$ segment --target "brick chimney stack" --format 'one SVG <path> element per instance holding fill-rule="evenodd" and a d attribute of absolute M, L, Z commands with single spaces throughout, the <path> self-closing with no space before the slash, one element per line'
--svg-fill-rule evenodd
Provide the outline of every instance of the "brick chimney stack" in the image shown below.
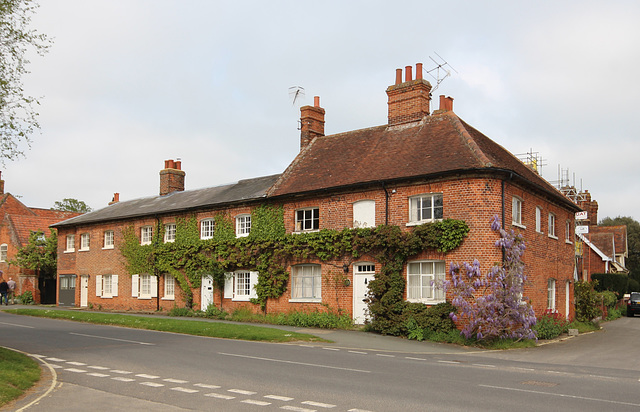
<path fill-rule="evenodd" d="M 108 205 L 111 205 L 119 202 L 119 193 L 115 192 L 111 202 L 108 203 Z"/>
<path fill-rule="evenodd" d="M 588 190 L 583 191 L 585 192 L 581 192 L 579 198 L 583 199 L 585 200 L 578 200 L 578 206 L 587 212 L 588 224 L 591 226 L 597 226 L 598 222 L 598 205 L 597 201 L 591 199 L 591 195 Z"/>
<path fill-rule="evenodd" d="M 320 100 L 319 96 L 314 96 L 314 106 L 304 106 L 300 108 L 301 114 L 301 133 L 300 150 L 304 149 L 316 136 L 324 136 L 325 110 L 320 107 Z"/>
<path fill-rule="evenodd" d="M 163 196 L 176 191 L 184 191 L 185 187 L 184 182 L 186 173 L 181 170 L 181 161 L 166 160 L 164 169 L 160 171 L 160 195 Z"/>
<path fill-rule="evenodd" d="M 4 191 L 5 181 L 1 179 L 1 171 L 0 173 L 0 195 L 3 195 L 4 193 Z"/>
<path fill-rule="evenodd" d="M 405 66 L 405 78 L 403 83 L 402 78 L 402 69 L 396 69 L 396 80 L 394 85 L 387 88 L 386 92 L 388 96 L 388 125 L 394 125 L 418 121 L 430 114 L 430 92 L 432 88 L 431 84 L 422 78 L 422 63 L 416 63 L 416 78 L 413 80 L 412 66 Z"/>

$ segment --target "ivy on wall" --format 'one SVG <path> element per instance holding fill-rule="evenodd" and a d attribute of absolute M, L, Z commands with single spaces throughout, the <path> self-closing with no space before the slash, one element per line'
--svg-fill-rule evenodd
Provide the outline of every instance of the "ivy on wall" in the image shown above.
<path fill-rule="evenodd" d="M 369 283 L 370 299 L 370 310 L 376 322 L 393 322 L 393 313 L 402 312 L 405 284 L 403 268 L 408 258 L 426 250 L 435 250 L 445 253 L 458 247 L 470 230 L 464 221 L 449 219 L 417 226 L 410 232 L 404 232 L 399 227 L 384 225 L 373 228 L 346 228 L 342 230 L 321 230 L 317 232 L 286 235 L 283 208 L 274 206 L 260 206 L 251 213 L 251 231 L 249 236 L 236 239 L 233 219 L 223 212 L 215 216 L 215 231 L 212 239 L 200 240 L 196 216 L 176 220 L 176 242 L 163 243 L 164 227 L 158 221 L 151 245 L 141 245 L 133 226 L 123 229 L 124 241 L 120 248 L 128 273 L 146 273 L 154 275 L 169 274 L 175 278 L 186 299 L 187 306 L 191 307 L 193 303 L 193 290 L 200 287 L 202 275 L 211 275 L 218 290 L 222 293 L 226 274 L 239 269 L 251 269 L 259 272 L 258 282 L 255 287 L 258 298 L 251 300 L 265 311 L 268 299 L 277 299 L 286 292 L 290 274 L 285 270 L 290 264 L 309 259 L 325 262 L 346 262 L 350 264 L 365 255 L 372 257 L 382 265 L 374 281 Z"/>

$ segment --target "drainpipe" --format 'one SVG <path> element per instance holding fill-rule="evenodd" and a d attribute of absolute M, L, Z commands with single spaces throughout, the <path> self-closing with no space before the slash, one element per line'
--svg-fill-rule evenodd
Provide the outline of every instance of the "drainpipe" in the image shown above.
<path fill-rule="evenodd" d="M 158 246 L 155 242 L 154 245 L 154 257 L 153 261 L 154 265 L 154 272 L 153 274 L 156 278 L 156 301 L 157 307 L 156 311 L 159 312 L 160 310 L 160 284 L 159 280 L 160 280 L 158 275 L 157 270 L 155 263 L 155 252 L 158 247 Z M 156 214 L 155 218 L 156 222 L 156 230 L 160 230 L 160 220 L 158 216 Z M 155 233 L 155 235 L 156 239 L 160 239 L 158 237 L 158 233 Z"/>
<path fill-rule="evenodd" d="M 384 181 L 381 182 L 382 186 L 382 187 L 385 193 L 385 225 L 388 225 L 389 211 L 389 193 L 387 189 Z"/>

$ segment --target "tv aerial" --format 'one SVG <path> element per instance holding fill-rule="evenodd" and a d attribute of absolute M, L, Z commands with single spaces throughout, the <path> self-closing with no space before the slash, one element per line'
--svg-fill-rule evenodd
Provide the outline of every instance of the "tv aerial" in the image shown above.
<path fill-rule="evenodd" d="M 429 70 L 426 70 L 427 73 L 436 80 L 436 84 L 434 88 L 433 86 L 432 92 L 436 90 L 439 86 L 447 77 L 451 76 L 451 71 L 458 73 L 445 59 L 441 57 L 438 53 L 434 52 L 438 60 L 435 59 L 430 56 L 429 57 L 436 65 L 435 67 Z"/>
<path fill-rule="evenodd" d="M 296 105 L 296 103 L 300 100 L 304 99 L 305 95 L 305 91 L 303 87 L 299 86 L 291 86 L 293 87 L 289 87 L 289 98 L 292 99 L 292 105 Z"/>

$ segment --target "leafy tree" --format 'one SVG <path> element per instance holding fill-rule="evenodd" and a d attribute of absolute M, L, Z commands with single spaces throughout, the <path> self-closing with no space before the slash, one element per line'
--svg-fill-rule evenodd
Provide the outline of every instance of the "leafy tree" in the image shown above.
<path fill-rule="evenodd" d="M 601 220 L 599 224 L 603 226 L 627 225 L 627 235 L 628 257 L 626 260 L 626 266 L 629 271 L 629 277 L 639 282 L 640 282 L 640 223 L 631 217 L 623 217 L 619 216 L 614 218 L 607 217 Z"/>
<path fill-rule="evenodd" d="M 536 324 L 536 317 L 530 304 L 522 301 L 522 295 L 526 278 L 521 257 L 525 249 L 525 245 L 521 235 L 516 235 L 514 231 L 508 232 L 501 228 L 499 220 L 495 217 L 491 225 L 492 230 L 499 233 L 500 238 L 496 242 L 496 246 L 502 249 L 504 258 L 501 265 L 496 265 L 483 277 L 477 259 L 472 264 L 464 263 L 462 267 L 452 262 L 450 270 L 452 280 L 443 282 L 444 289 L 453 293 L 452 304 L 457 308 L 464 326 L 462 332 L 465 337 L 488 341 L 498 339 L 535 339 L 535 334 L 531 328 Z M 458 321 L 458 316 L 453 311 L 450 315 L 454 321 Z"/>
<path fill-rule="evenodd" d="M 49 236 L 45 238 L 43 231 L 35 231 L 30 234 L 27 244 L 18 250 L 15 260 L 10 263 L 18 266 L 36 271 L 38 275 L 42 274 L 46 276 L 55 277 L 57 264 L 57 234 L 55 230 L 51 230 Z"/>
<path fill-rule="evenodd" d="M 31 144 L 30 136 L 39 126 L 36 113 L 33 107 L 38 104 L 38 99 L 25 95 L 21 77 L 28 73 L 26 67 L 29 62 L 26 57 L 26 53 L 31 49 L 42 55 L 46 52 L 50 44 L 49 40 L 44 34 L 39 34 L 29 27 L 31 16 L 37 7 L 31 0 L 0 0 L 0 150 L 0 160 L 8 159 L 12 160 L 24 154 L 20 148 L 21 143 Z"/>
<path fill-rule="evenodd" d="M 85 202 L 75 199 L 70 198 L 66 198 L 61 201 L 56 201 L 54 204 L 53 210 L 67 211 L 70 212 L 86 213 L 92 211 L 92 208 L 88 206 Z"/>

